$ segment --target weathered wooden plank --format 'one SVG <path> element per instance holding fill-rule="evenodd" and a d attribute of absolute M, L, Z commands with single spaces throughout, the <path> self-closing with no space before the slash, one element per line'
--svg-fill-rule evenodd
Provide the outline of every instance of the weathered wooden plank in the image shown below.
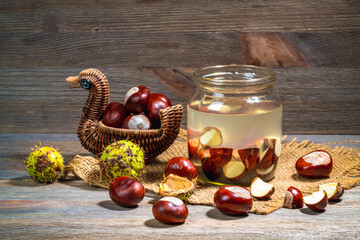
<path fill-rule="evenodd" d="M 84 0 L 78 1 L 10 1 L 0 1 L 0 31 L 15 32 L 33 31 L 64 32 L 160 32 L 227 31 L 305 31 L 346 31 L 359 30 L 359 5 L 357 0 L 347 1 L 336 0 L 326 1 L 293 1 L 282 0 L 271 2 L 263 0 L 249 1 L 208 1 L 204 0 L 198 1 L 178 1 L 174 0 L 158 1 L 127 1 L 115 2 L 110 0 L 101 2 Z"/>
<path fill-rule="evenodd" d="M 360 67 L 360 61 L 358 57 L 360 53 L 360 31 L 342 33 L 289 33 L 285 35 L 278 33 L 252 33 L 230 32 L 190 32 L 169 34 L 165 33 L 147 33 L 143 32 L 135 33 L 41 33 L 42 32 L 12 33 L 0 32 L 1 41 L 0 46 L 1 51 L 0 66 L 14 67 L 19 66 L 59 66 L 76 67 L 98 66 L 117 67 L 176 66 L 197 68 L 202 66 L 234 63 L 243 64 L 252 64 L 273 67 L 307 66 L 308 62 L 311 66 L 336 67 Z"/>
<path fill-rule="evenodd" d="M 360 116 L 360 87 L 358 83 L 360 73 L 359 69 L 329 68 L 292 68 L 290 69 L 276 69 L 278 80 L 276 87 L 282 99 L 284 107 L 283 132 L 287 134 L 360 134 L 360 124 L 358 120 Z M 68 85 L 64 80 L 68 75 L 76 75 L 82 68 L 2 68 L 0 78 L 0 132 L 5 133 L 75 133 L 83 105 L 87 96 L 87 92 L 81 89 L 69 90 Z M 145 85 L 154 91 L 163 93 L 171 97 L 173 104 L 186 104 L 193 85 L 190 79 L 192 71 L 186 68 L 162 68 L 161 74 L 154 72 L 154 67 L 146 68 L 122 68 L 100 67 L 108 77 L 110 85 L 110 100 L 123 102 L 123 97 L 127 90 L 136 85 Z M 186 127 L 186 110 L 182 122 L 182 127 Z"/>
<path fill-rule="evenodd" d="M 117 206 L 110 199 L 106 189 L 90 186 L 82 180 L 69 180 L 46 185 L 35 182 L 28 177 L 21 159 L 28 154 L 35 141 L 42 140 L 43 145 L 51 145 L 60 149 L 67 161 L 75 154 L 87 154 L 76 139 L 75 134 L 0 134 L 0 180 L 0 204 L 0 239 L 66 238 L 95 239 L 101 238 L 110 239 L 121 237 L 121 239 L 177 239 L 181 236 L 186 239 L 255 239 L 259 238 L 274 239 L 292 238 L 297 239 L 357 239 L 360 233 L 358 226 L 360 219 L 360 185 L 345 192 L 342 201 L 328 205 L 324 213 L 315 213 L 305 208 L 301 210 L 280 209 L 266 216 L 251 214 L 245 216 L 235 217 L 223 215 L 213 207 L 189 205 L 189 216 L 184 225 L 163 225 L 153 218 L 152 211 L 152 205 L 156 200 L 151 193 L 146 193 L 146 197 L 137 208 L 128 209 Z M 310 137 L 314 141 L 335 141 L 353 139 L 359 139 L 359 136 L 297 136 L 301 139 Z M 16 172 L 22 173 L 21 177 L 9 177 Z M 5 171 L 9 172 L 9 176 L 5 175 Z"/>
<path fill-rule="evenodd" d="M 329 205 L 324 213 L 315 213 L 307 209 L 297 210 L 281 209 L 267 216 L 250 214 L 246 216 L 234 217 L 224 215 L 212 207 L 204 206 L 189 206 L 189 216 L 184 225 L 165 225 L 160 223 L 153 218 L 151 210 L 154 199 L 148 196 L 134 209 L 128 209 L 120 207 L 111 202 L 106 190 L 87 186 L 83 181 L 72 181 L 48 185 L 34 184 L 29 180 L 0 180 L 0 225 L 0 236 L 11 238 L 25 238 L 46 237 L 58 238 L 62 237 L 73 238 L 89 238 L 96 237 L 109 238 L 122 235 L 122 239 L 139 239 L 146 236 L 151 239 L 176 238 L 180 235 L 188 239 L 208 239 L 211 235 L 211 239 L 229 239 L 234 237 L 248 239 L 264 237 L 274 239 L 290 237 L 303 239 L 328 238 L 355 239 L 359 233 L 358 223 L 360 219 L 359 196 L 360 191 L 359 187 L 346 191 L 341 202 Z"/>
<path fill-rule="evenodd" d="M 241 33 L 240 37 L 246 61 L 245 65 L 246 64 L 250 65 L 263 66 L 289 67 L 296 66 L 300 66 L 304 67 L 309 65 L 300 54 L 283 34 L 275 33 Z"/>

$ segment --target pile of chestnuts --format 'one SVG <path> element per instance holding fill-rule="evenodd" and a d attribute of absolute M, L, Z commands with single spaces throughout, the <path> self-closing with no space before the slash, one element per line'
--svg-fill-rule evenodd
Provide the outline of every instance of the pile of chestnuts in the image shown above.
<path fill-rule="evenodd" d="M 269 199 L 275 190 L 274 186 L 269 183 L 264 182 L 256 176 L 249 189 L 239 186 L 224 186 L 218 189 L 214 195 L 214 204 L 219 211 L 227 215 L 241 215 L 249 213 L 253 205 L 253 199 Z M 305 205 L 310 209 L 314 211 L 324 211 L 329 201 L 338 201 L 344 193 L 344 188 L 338 183 L 327 183 L 319 186 L 319 191 L 315 192 L 308 196 L 303 196 L 302 192 L 296 187 L 290 186 L 285 193 L 283 207 L 293 209 L 297 209 L 301 208 Z M 142 184 L 138 181 L 128 177 L 123 177 L 116 178 L 111 184 L 109 190 L 110 198 L 117 204 L 124 207 L 136 207 L 143 199 L 145 194 L 145 190 Z M 184 201 L 175 196 L 164 196 L 155 203 L 152 208 L 153 216 L 160 222 L 167 224 L 179 224 L 184 223 L 188 215 L 188 209 Z M 296 168 L 300 175 L 304 177 L 328 177 L 332 169 L 332 160 L 330 154 L 322 150 L 318 150 L 305 155 L 296 161 Z M 196 168 L 188 159 L 180 157 L 176 157 L 169 160 L 165 168 L 165 176 L 174 174 L 197 181 L 197 172 Z"/>
<path fill-rule="evenodd" d="M 102 121 L 105 125 L 110 127 L 119 128 L 139 130 L 144 130 L 160 128 L 160 110 L 171 106 L 171 102 L 168 97 L 163 94 L 157 93 L 150 93 L 149 88 L 142 86 L 138 86 L 130 89 L 126 94 L 124 98 L 124 104 L 117 102 L 113 102 L 109 103 L 103 113 L 103 117 Z"/>

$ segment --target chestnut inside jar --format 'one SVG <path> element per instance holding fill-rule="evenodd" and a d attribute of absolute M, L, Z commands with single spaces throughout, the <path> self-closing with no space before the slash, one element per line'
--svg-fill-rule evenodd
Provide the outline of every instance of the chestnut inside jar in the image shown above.
<path fill-rule="evenodd" d="M 188 146 L 190 158 L 198 169 L 199 178 L 208 182 L 221 185 L 227 184 L 234 185 L 250 185 L 253 179 L 258 176 L 265 181 L 271 180 L 274 176 L 281 151 L 282 121 L 282 105 L 280 99 L 273 89 L 276 79 L 276 75 L 272 70 L 260 67 L 243 65 L 227 65 L 207 67 L 200 69 L 194 73 L 196 80 L 196 88 L 187 106 Z"/>

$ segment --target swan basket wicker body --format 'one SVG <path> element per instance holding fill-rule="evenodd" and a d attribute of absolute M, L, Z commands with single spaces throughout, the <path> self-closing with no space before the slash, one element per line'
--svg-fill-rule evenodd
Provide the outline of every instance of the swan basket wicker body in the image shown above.
<path fill-rule="evenodd" d="M 73 83 L 72 88 L 81 87 L 89 91 L 89 95 L 81 114 L 81 119 L 77 131 L 78 137 L 83 147 L 92 153 L 97 155 L 103 151 L 105 147 L 115 141 L 119 140 L 128 139 L 141 146 L 145 153 L 145 158 L 149 159 L 157 156 L 170 147 L 177 137 L 180 130 L 180 125 L 183 112 L 183 105 L 176 105 L 160 110 L 161 125 L 160 129 L 141 130 L 134 130 L 109 127 L 103 124 L 102 119 L 103 112 L 108 104 L 109 98 L 109 87 L 107 77 L 99 70 L 91 68 L 80 72 L 78 76 L 68 77 L 65 81 Z"/>

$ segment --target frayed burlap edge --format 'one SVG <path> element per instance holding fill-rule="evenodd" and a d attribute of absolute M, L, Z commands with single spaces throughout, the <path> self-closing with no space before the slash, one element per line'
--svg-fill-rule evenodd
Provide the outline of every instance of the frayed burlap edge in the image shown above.
<path fill-rule="evenodd" d="M 333 148 L 327 145 L 335 143 L 313 143 L 308 140 L 300 142 L 296 142 L 296 137 L 290 141 L 283 143 L 283 148 L 282 155 L 279 160 L 279 165 L 275 177 L 270 183 L 274 185 L 276 190 L 269 200 L 255 200 L 251 212 L 258 214 L 268 214 L 282 207 L 286 190 L 290 185 L 298 188 L 306 195 L 318 190 L 318 185 L 330 182 L 340 182 L 344 189 L 349 189 L 357 184 L 360 180 L 360 150 L 343 146 Z M 140 178 L 144 186 L 147 190 L 147 195 L 156 196 L 158 197 L 159 185 L 163 178 L 163 170 L 166 162 L 171 158 L 177 156 L 187 157 L 186 130 L 181 130 L 178 138 L 174 144 L 165 152 L 154 160 L 152 164 L 146 166 L 145 172 Z M 297 159 L 309 152 L 321 149 L 329 152 L 333 158 L 334 164 L 334 169 L 329 178 L 321 179 L 314 179 L 302 178 L 297 174 L 294 166 Z M 71 171 L 76 176 L 84 180 L 90 185 L 108 188 L 111 183 L 105 180 L 100 180 L 100 167 L 96 158 L 89 156 L 82 156 L 76 155 L 71 163 L 65 167 L 63 174 L 65 178 Z M 205 205 L 214 205 L 213 201 L 213 197 L 219 186 L 209 185 L 203 182 L 199 181 L 196 192 L 188 199 L 188 204 Z M 357 141 L 345 141 L 348 142 L 359 142 Z"/>

